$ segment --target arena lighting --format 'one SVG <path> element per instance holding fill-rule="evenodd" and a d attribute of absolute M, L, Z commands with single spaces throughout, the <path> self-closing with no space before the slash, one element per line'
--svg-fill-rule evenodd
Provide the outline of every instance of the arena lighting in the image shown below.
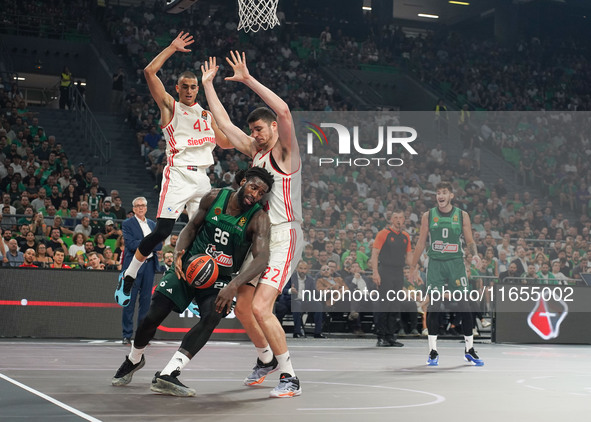
<path fill-rule="evenodd" d="M 465 2 L 461 1 L 450 0 L 448 3 L 452 4 L 457 5 L 467 6 L 471 4 L 469 2 Z"/>
<path fill-rule="evenodd" d="M 420 13 L 416 16 L 427 18 L 434 19 L 438 19 L 439 17 L 438 15 L 428 14 Z"/>
<path fill-rule="evenodd" d="M 364 6 L 362 6 L 362 10 L 371 11 L 372 9 L 372 7 Z"/>

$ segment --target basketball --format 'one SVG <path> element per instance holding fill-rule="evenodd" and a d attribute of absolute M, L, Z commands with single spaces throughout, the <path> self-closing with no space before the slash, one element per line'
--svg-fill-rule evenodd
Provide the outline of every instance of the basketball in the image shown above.
<path fill-rule="evenodd" d="M 184 264 L 183 269 L 186 279 L 186 281 L 194 287 L 200 289 L 204 289 L 210 287 L 217 280 L 218 274 L 218 267 L 216 262 L 211 256 L 203 254 L 200 254 L 193 256 Z"/>

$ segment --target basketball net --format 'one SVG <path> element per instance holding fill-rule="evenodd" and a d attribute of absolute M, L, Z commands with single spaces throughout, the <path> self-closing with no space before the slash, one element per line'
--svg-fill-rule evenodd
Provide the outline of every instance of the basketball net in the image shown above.
<path fill-rule="evenodd" d="M 278 2 L 278 0 L 238 0 L 239 6 L 239 24 L 237 29 L 240 30 L 256 32 L 261 29 L 266 30 L 280 24 L 276 13 Z"/>

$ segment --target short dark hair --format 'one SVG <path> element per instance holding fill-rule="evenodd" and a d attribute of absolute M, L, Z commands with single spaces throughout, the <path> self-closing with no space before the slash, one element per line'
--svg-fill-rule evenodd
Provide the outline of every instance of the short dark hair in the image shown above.
<path fill-rule="evenodd" d="M 197 81 L 197 77 L 193 72 L 189 71 L 184 71 L 178 76 L 177 83 L 177 85 L 179 81 L 184 78 L 192 79 L 196 79 Z"/>
<path fill-rule="evenodd" d="M 268 192 L 271 190 L 274 183 L 274 179 L 270 172 L 260 167 L 252 167 L 244 172 L 244 177 L 247 181 L 255 177 L 260 179 L 269 187 Z"/>
<path fill-rule="evenodd" d="M 258 120 L 262 120 L 268 124 L 270 124 L 278 119 L 277 118 L 276 114 L 270 109 L 266 107 L 259 107 L 254 110 L 248 115 L 247 120 L 248 124 L 255 122 Z"/>
<path fill-rule="evenodd" d="M 440 181 L 436 186 L 436 190 L 442 189 L 446 189 L 451 193 L 453 193 L 453 187 L 451 183 L 447 181 Z"/>

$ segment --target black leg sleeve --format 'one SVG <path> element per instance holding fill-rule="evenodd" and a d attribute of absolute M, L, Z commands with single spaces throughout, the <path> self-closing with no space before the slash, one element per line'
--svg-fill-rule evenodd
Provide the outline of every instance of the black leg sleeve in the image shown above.
<path fill-rule="evenodd" d="M 441 313 L 442 315 L 441 309 L 442 303 L 439 301 L 434 303 L 428 307 L 427 316 L 427 326 L 429 335 L 439 335 L 440 323 Z"/>
<path fill-rule="evenodd" d="M 207 296 L 205 299 L 197 300 L 201 316 L 200 321 L 184 336 L 179 350 L 182 351 L 184 350 L 186 355 L 191 359 L 198 353 L 207 342 L 211 336 L 214 330 L 225 315 L 215 311 L 215 301 L 218 293 Z"/>
<path fill-rule="evenodd" d="M 158 327 L 170 313 L 174 307 L 174 303 L 165 296 L 156 291 L 152 298 L 149 310 L 145 317 L 141 322 L 136 332 L 134 343 L 134 347 L 139 348 L 145 347 L 154 336 Z"/>
<path fill-rule="evenodd" d="M 474 321 L 472 312 L 458 312 L 458 319 L 461 319 L 462 323 L 462 331 L 464 336 L 469 336 L 473 335 Z"/>
<path fill-rule="evenodd" d="M 143 256 L 148 256 L 158 244 L 162 242 L 171 234 L 174 227 L 175 221 L 174 219 L 162 218 L 158 218 L 155 229 L 148 235 L 142 239 L 138 247 L 138 249 Z"/>

